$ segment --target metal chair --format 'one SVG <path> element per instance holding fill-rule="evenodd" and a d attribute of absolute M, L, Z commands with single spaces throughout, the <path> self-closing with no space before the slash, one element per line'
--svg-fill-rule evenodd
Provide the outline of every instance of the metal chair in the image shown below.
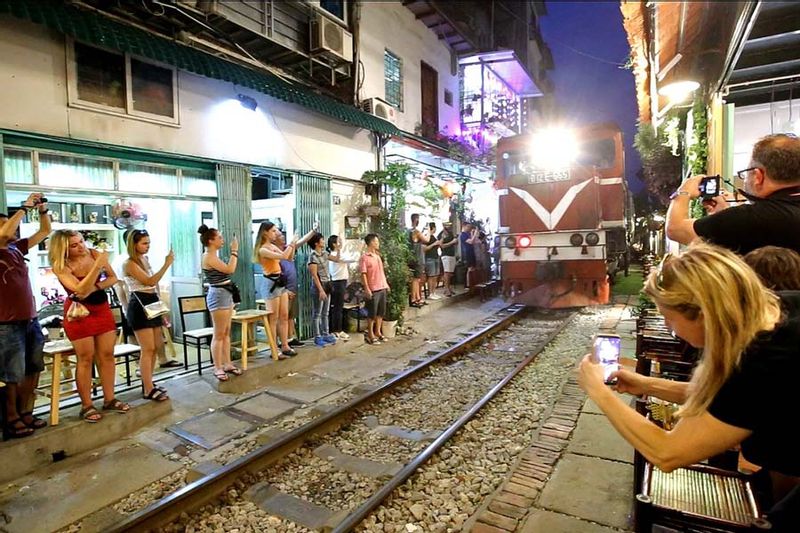
<path fill-rule="evenodd" d="M 187 330 L 186 325 L 186 315 L 198 313 L 203 313 L 205 324 L 205 317 L 208 311 L 205 296 L 203 295 L 187 296 L 178 298 L 179 310 L 182 329 L 182 339 L 184 359 L 184 365 L 187 370 L 189 369 L 187 346 L 189 344 L 196 346 L 197 352 L 197 358 L 198 374 L 202 374 L 201 346 L 204 344 L 209 347 L 210 353 L 210 344 L 213 333 L 213 327 L 205 327 Z"/>

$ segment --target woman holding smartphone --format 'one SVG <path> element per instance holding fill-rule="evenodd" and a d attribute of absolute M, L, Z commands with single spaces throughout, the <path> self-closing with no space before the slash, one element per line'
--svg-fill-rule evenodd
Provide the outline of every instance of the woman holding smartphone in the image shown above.
<path fill-rule="evenodd" d="M 682 405 L 678 413 L 680 420 L 672 430 L 663 430 L 640 415 L 603 383 L 603 368 L 589 355 L 580 364 L 579 382 L 624 438 L 664 473 L 703 460 L 740 445 L 744 458 L 762 468 L 772 479 L 772 503 L 776 504 L 767 515 L 775 531 L 799 531 L 800 515 L 800 440 L 793 424 L 786 416 L 786 408 L 796 403 L 796 383 L 800 370 L 800 291 L 774 293 L 763 286 L 756 273 L 731 251 L 705 243 L 692 244 L 681 256 L 667 256 L 658 270 L 650 274 L 644 290 L 653 300 L 675 334 L 703 352 L 689 384 L 645 376 L 621 369 L 610 375 L 617 380 L 616 390 L 637 395 L 650 395 Z"/>
<path fill-rule="evenodd" d="M 233 310 L 234 306 L 231 275 L 235 272 L 238 260 L 238 241 L 234 235 L 230 248 L 230 256 L 227 262 L 223 261 L 219 256 L 219 252 L 224 244 L 224 239 L 220 231 L 214 228 L 210 228 L 203 224 L 198 230 L 201 243 L 205 250 L 202 257 L 201 264 L 204 278 L 208 286 L 208 292 L 206 296 L 207 307 L 211 315 L 213 327 L 213 334 L 211 344 L 211 350 L 214 363 L 214 376 L 220 381 L 228 381 L 228 373 L 236 376 L 241 375 L 243 371 L 232 363 L 230 351 L 230 335 Z"/>
<path fill-rule="evenodd" d="M 134 332 L 138 343 L 141 348 L 140 366 L 145 398 L 154 401 L 165 401 L 169 399 L 166 390 L 153 384 L 153 375 L 157 354 L 163 346 L 163 336 L 162 331 L 163 317 L 148 318 L 143 307 L 159 301 L 158 284 L 173 263 L 174 257 L 172 250 L 169 251 L 161 268 L 154 273 L 147 257 L 150 247 L 150 239 L 148 231 L 135 229 L 128 235 L 127 242 L 128 258 L 123 265 L 124 279 L 129 296 L 126 317 L 129 325 Z"/>
<path fill-rule="evenodd" d="M 70 230 L 58 230 L 51 235 L 48 255 L 53 271 L 70 296 L 64 304 L 64 330 L 74 349 L 78 360 L 77 366 L 76 383 L 82 406 L 79 415 L 86 422 L 95 423 L 102 419 L 102 415 L 94 406 L 91 399 L 92 363 L 97 359 L 104 400 L 102 412 L 128 413 L 129 405 L 115 398 L 115 364 L 113 352 L 116 338 L 116 324 L 110 308 L 105 290 L 115 284 L 118 280 L 108 261 L 108 252 L 91 250 L 86 247 L 83 237 L 79 232 Z M 79 303 L 88 311 L 88 315 L 81 317 L 71 317 L 70 308 Z"/>

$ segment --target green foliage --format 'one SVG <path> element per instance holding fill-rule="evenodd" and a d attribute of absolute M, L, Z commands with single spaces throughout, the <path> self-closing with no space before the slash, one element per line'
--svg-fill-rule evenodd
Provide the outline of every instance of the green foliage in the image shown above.
<path fill-rule="evenodd" d="M 708 136 L 707 132 L 708 122 L 705 106 L 702 100 L 698 99 L 695 103 L 691 111 L 692 115 L 692 138 L 693 142 L 687 147 L 687 163 L 693 175 L 700 174 L 705 174 L 707 170 L 708 148 Z"/>
<path fill-rule="evenodd" d="M 407 234 L 401 218 L 405 205 L 409 186 L 408 177 L 411 167 L 405 164 L 390 163 L 384 170 L 366 171 L 362 176 L 363 182 L 383 185 L 385 197 L 389 198 L 387 207 L 381 210 L 377 220 L 377 231 L 381 245 L 380 249 L 387 281 L 391 289 L 387 296 L 387 313 L 384 320 L 396 320 L 402 325 L 403 312 L 408 303 L 408 282 L 410 275 L 408 264 L 411 254 L 407 242 Z"/>
<path fill-rule="evenodd" d="M 651 123 L 639 123 L 637 132 L 634 139 L 634 145 L 641 157 L 643 169 L 643 177 L 650 193 L 664 205 L 668 204 L 670 195 L 680 183 L 681 171 L 681 157 L 673 152 L 674 142 L 681 142 L 674 134 L 676 124 L 671 118 L 668 122 L 673 126 L 669 130 L 674 133 L 668 133 L 666 128 L 657 131 Z M 671 134 L 673 139 L 668 138 Z"/>

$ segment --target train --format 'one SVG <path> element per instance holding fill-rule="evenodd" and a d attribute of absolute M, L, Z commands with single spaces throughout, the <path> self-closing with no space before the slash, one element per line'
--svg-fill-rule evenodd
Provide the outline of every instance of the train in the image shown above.
<path fill-rule="evenodd" d="M 622 270 L 627 274 L 629 258 L 629 232 L 632 228 L 632 200 L 626 184 L 623 138 L 621 129 L 614 123 L 602 123 L 566 130 L 552 130 L 503 138 L 498 141 L 495 185 L 499 200 L 499 219 L 500 275 L 504 297 L 516 303 L 551 309 L 588 306 L 609 303 L 610 285 L 617 272 Z"/>

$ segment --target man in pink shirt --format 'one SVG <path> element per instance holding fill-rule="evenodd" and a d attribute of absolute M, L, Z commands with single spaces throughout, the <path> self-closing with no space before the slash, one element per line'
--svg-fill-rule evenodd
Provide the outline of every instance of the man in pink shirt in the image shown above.
<path fill-rule="evenodd" d="M 367 307 L 368 311 L 367 328 L 365 335 L 365 341 L 370 344 L 379 344 L 387 339 L 381 333 L 381 328 L 387 305 L 387 294 L 390 289 L 385 276 L 382 258 L 379 253 L 380 243 L 377 234 L 369 234 L 364 238 L 367 248 L 359 262 L 360 270 L 367 299 Z"/>

